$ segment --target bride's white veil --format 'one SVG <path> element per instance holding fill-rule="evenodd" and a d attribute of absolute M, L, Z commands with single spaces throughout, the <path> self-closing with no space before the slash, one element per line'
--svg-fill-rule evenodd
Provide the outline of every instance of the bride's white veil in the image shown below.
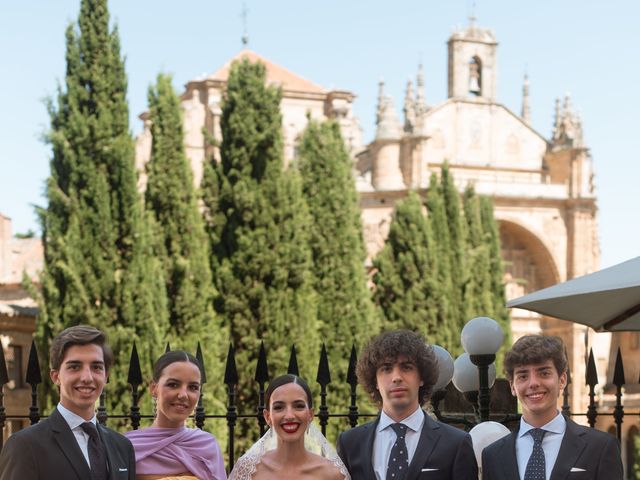
<path fill-rule="evenodd" d="M 277 444 L 277 440 L 276 436 L 270 428 L 236 463 L 229 477 L 229 480 L 251 480 L 252 475 L 256 472 L 257 466 L 265 453 L 276 448 Z M 350 476 L 344 464 L 338 455 L 335 449 L 327 440 L 317 427 L 311 422 L 304 438 L 306 450 L 313 453 L 321 456 L 332 462 L 340 471 L 344 476 L 345 480 L 350 480 Z"/>

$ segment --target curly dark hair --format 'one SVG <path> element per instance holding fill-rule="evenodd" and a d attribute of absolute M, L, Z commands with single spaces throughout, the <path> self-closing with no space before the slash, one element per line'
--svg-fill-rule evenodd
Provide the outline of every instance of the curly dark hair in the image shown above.
<path fill-rule="evenodd" d="M 398 330 L 382 333 L 372 339 L 361 354 L 356 367 L 356 372 L 359 382 L 365 390 L 378 405 L 382 405 L 382 398 L 377 388 L 376 374 L 378 369 L 384 362 L 395 361 L 400 357 L 404 357 L 415 364 L 423 384 L 419 391 L 419 399 L 420 405 L 424 405 L 430 397 L 433 388 L 438 378 L 438 367 L 437 360 L 432 346 L 427 344 L 419 334 L 408 330 Z"/>
<path fill-rule="evenodd" d="M 509 351 L 505 354 L 504 361 L 504 372 L 509 382 L 513 381 L 513 376 L 515 368 L 519 366 L 540 364 L 550 359 L 553 363 L 559 376 L 566 372 L 568 362 L 565 348 L 562 339 L 556 336 L 532 335 L 526 335 L 517 340 Z"/>

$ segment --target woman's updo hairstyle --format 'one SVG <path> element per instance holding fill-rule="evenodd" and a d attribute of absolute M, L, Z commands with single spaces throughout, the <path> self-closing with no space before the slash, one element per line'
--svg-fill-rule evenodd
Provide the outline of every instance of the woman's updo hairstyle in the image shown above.
<path fill-rule="evenodd" d="M 202 376 L 202 368 L 197 358 L 188 352 L 181 350 L 175 350 L 171 351 L 168 351 L 158 358 L 154 365 L 152 381 L 158 383 L 161 376 L 165 368 L 170 365 L 177 362 L 188 362 L 197 366 L 200 373 Z"/>
<path fill-rule="evenodd" d="M 265 402 L 266 408 L 269 408 L 271 396 L 275 390 L 281 386 L 292 383 L 299 385 L 305 392 L 307 399 L 307 404 L 309 408 L 312 408 L 312 396 L 311 391 L 307 383 L 301 378 L 292 374 L 286 374 L 275 378 L 270 382 L 265 394 Z"/>

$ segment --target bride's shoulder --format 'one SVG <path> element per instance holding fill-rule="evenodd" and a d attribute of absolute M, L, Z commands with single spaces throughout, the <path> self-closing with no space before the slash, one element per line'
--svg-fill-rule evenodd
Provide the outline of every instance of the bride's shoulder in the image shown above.
<path fill-rule="evenodd" d="M 326 458 L 316 454 L 310 453 L 312 459 L 308 464 L 314 472 L 314 477 L 324 480 L 343 480 L 350 478 L 342 472 L 340 466 L 334 462 Z"/>

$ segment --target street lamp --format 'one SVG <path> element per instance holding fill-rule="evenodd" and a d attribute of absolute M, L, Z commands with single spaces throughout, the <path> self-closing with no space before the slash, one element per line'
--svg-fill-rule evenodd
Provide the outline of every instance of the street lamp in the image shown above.
<path fill-rule="evenodd" d="M 495 367 L 494 363 L 497 351 L 500 349 L 504 339 L 504 334 L 498 323 L 494 320 L 488 317 L 476 317 L 468 322 L 464 327 L 461 333 L 461 343 L 470 360 L 473 365 L 477 366 L 478 371 L 479 387 L 477 391 L 479 392 L 478 399 L 480 422 L 488 421 L 490 412 L 490 389 L 495 379 Z M 490 366 L 493 370 L 493 380 L 490 381 Z"/>
<path fill-rule="evenodd" d="M 437 416 L 444 421 L 451 422 L 459 421 L 468 425 L 469 421 L 463 418 L 444 417 L 439 413 L 438 404 L 446 395 L 445 388 L 452 379 L 456 388 L 473 404 L 478 406 L 476 413 L 478 422 L 484 422 L 489 419 L 490 411 L 490 389 L 494 384 L 496 376 L 495 357 L 504 340 L 504 334 L 496 321 L 487 317 L 476 317 L 468 322 L 464 327 L 461 333 L 461 342 L 465 351 L 454 363 L 449 353 L 443 348 L 439 346 L 434 346 L 434 352 L 438 360 L 439 374 L 432 397 L 432 405 Z"/>

